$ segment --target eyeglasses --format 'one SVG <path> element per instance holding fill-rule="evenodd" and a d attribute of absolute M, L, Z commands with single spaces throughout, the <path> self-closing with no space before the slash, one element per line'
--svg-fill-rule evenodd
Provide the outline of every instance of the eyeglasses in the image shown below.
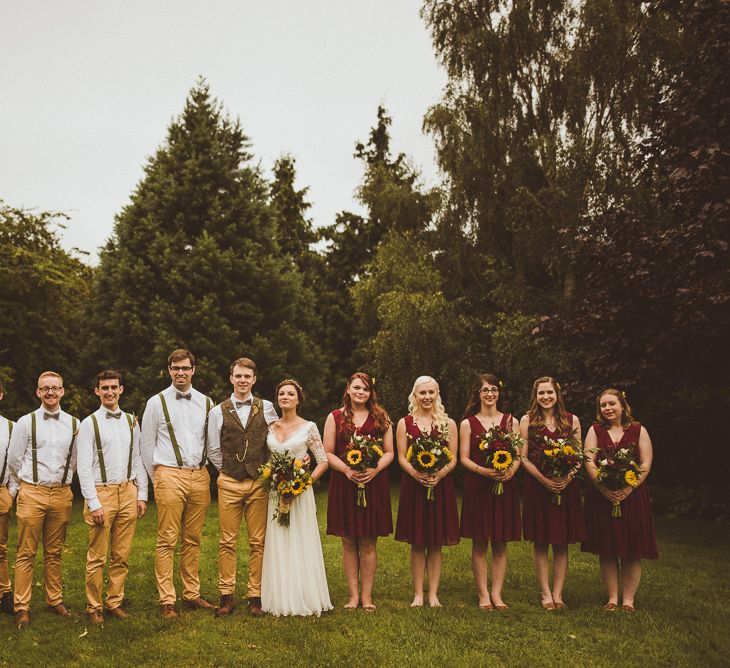
<path fill-rule="evenodd" d="M 37 389 L 43 394 L 57 393 L 60 392 L 63 388 L 64 387 L 57 386 L 44 386 Z"/>
<path fill-rule="evenodd" d="M 489 395 L 495 395 L 499 394 L 499 389 L 485 388 L 480 390 L 480 394 Z"/>
<path fill-rule="evenodd" d="M 193 367 L 191 366 L 171 366 L 169 367 L 171 371 L 176 373 L 178 372 L 182 372 L 187 373 L 191 371 Z"/>

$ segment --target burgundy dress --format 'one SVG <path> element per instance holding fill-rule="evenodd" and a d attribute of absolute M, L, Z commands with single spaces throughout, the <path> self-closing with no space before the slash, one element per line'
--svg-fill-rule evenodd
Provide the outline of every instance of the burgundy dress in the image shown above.
<path fill-rule="evenodd" d="M 348 480 L 344 474 L 332 469 L 329 483 L 326 534 L 344 537 L 373 537 L 389 535 L 393 531 L 389 482 L 387 471 L 381 471 L 365 488 L 367 505 L 361 508 L 357 504 L 357 484 Z M 346 448 L 350 441 L 350 434 L 344 429 L 344 415 L 341 409 L 332 412 L 336 427 L 335 454 L 344 460 Z M 363 425 L 356 430 L 358 434 L 375 438 L 383 438 L 383 433 L 378 430 L 373 415 L 369 414 Z"/>
<path fill-rule="evenodd" d="M 587 538 L 582 544 L 582 550 L 606 557 L 621 558 L 658 559 L 655 530 L 646 483 L 643 483 L 621 502 L 621 518 L 611 517 L 612 504 L 591 484 L 586 495 Z M 634 423 L 625 430 L 619 443 L 614 443 L 606 428 L 599 424 L 594 424 L 593 428 L 597 438 L 598 460 L 602 457 L 601 452 L 609 453 L 624 447 L 632 450 L 634 458 L 638 461 L 638 445 L 641 427 L 640 423 Z"/>
<path fill-rule="evenodd" d="M 454 545 L 459 542 L 459 518 L 453 477 L 450 473 L 434 487 L 434 500 L 427 500 L 427 489 L 403 471 L 401 480 L 400 495 L 396 526 L 395 539 L 415 545 L 435 546 Z M 409 415 L 404 418 L 407 434 L 413 438 L 417 438 L 423 434 L 415 423 L 413 416 Z M 437 431 L 435 425 L 431 435 L 436 435 Z"/>
<path fill-rule="evenodd" d="M 526 472 L 524 484 L 523 513 L 523 534 L 525 539 L 535 543 L 565 545 L 582 541 L 586 538 L 586 526 L 580 487 L 578 480 L 574 480 L 562 491 L 562 501 L 559 506 L 551 501 L 552 494 L 530 474 Z M 553 439 L 569 436 L 555 432 L 545 427 L 539 429 L 529 428 L 528 458 L 540 471 L 544 455 L 538 437 L 543 436 Z M 572 425 L 574 415 L 567 413 L 568 422 Z"/>
<path fill-rule="evenodd" d="M 461 536 L 482 542 L 504 542 L 521 540 L 521 529 L 519 497 L 514 478 L 503 483 L 503 493 L 499 495 L 492 493 L 494 480 L 466 470 L 464 477 L 461 523 Z M 470 459 L 482 467 L 487 467 L 485 452 L 479 449 L 479 443 L 486 429 L 475 415 L 468 418 L 471 431 L 470 442 Z M 506 431 L 511 431 L 513 419 L 510 414 L 504 414 L 499 426 Z"/>

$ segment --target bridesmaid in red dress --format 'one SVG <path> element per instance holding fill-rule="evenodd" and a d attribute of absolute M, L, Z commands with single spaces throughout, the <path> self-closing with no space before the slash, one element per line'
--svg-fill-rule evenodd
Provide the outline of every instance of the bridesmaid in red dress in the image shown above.
<path fill-rule="evenodd" d="M 650 471 L 653 459 L 652 443 L 646 429 L 634 420 L 624 392 L 609 387 L 597 397 L 597 422 L 588 431 L 585 442 L 586 469 L 594 485 L 588 491 L 586 499 L 588 537 L 581 550 L 599 555 L 601 575 L 608 594 L 608 602 L 603 606 L 606 611 L 616 611 L 619 601 L 619 587 L 622 591 L 622 610 L 634 613 L 634 601 L 641 577 L 641 559 L 658 559 L 655 531 L 647 488 L 644 484 Z M 627 486 L 618 491 L 612 491 L 596 481 L 597 461 L 623 447 L 632 451 L 634 460 L 644 468 L 635 487 Z M 612 506 L 618 503 L 621 507 L 621 518 L 611 517 Z"/>
<path fill-rule="evenodd" d="M 520 465 L 516 460 L 505 472 L 486 467 L 485 455 L 478 447 L 484 434 L 493 427 L 499 427 L 508 432 L 518 432 L 518 422 L 512 415 L 498 411 L 501 383 L 493 374 L 480 374 L 470 392 L 464 419 L 460 426 L 460 461 L 465 470 L 461 522 L 461 536 L 472 539 L 471 564 L 479 596 L 479 608 L 485 610 L 495 609 L 501 611 L 508 609 L 502 598 L 502 590 L 507 567 L 507 541 L 521 541 L 521 528 L 519 498 L 513 477 Z M 490 598 L 487 571 L 487 553 L 489 541 L 492 545 L 492 589 Z M 498 495 L 493 492 L 494 481 L 503 482 L 503 493 Z"/>
<path fill-rule="evenodd" d="M 428 603 L 430 607 L 439 607 L 438 590 L 442 566 L 442 545 L 456 545 L 459 541 L 459 517 L 453 479 L 450 474 L 456 466 L 457 448 L 457 430 L 455 422 L 448 417 L 441 401 L 437 382 L 429 376 L 420 376 L 416 380 L 409 396 L 409 414 L 398 422 L 396 433 L 398 460 L 403 471 L 401 482 L 395 539 L 411 544 L 410 566 L 415 595 L 410 607 L 421 607 L 424 603 L 424 577 L 428 577 Z M 432 475 L 420 473 L 405 459 L 410 439 L 425 435 L 437 436 L 440 429 L 448 429 L 448 446 L 453 455 L 452 462 Z M 427 487 L 433 487 L 433 500 L 427 499 Z"/>
<path fill-rule="evenodd" d="M 348 587 L 349 597 L 344 609 L 356 609 L 360 603 L 365 611 L 375 611 L 372 594 L 377 561 L 376 545 L 378 536 L 388 536 L 393 530 L 388 476 L 384 471 L 394 459 L 393 437 L 390 417 L 378 403 L 371 377 L 365 373 L 359 372 L 352 375 L 348 381 L 342 400 L 343 407 L 332 412 L 327 418 L 324 429 L 324 445 L 331 471 L 328 496 L 327 523 L 327 534 L 342 537 L 343 565 Z M 347 446 L 354 433 L 383 439 L 383 455 L 375 467 L 361 472 L 353 470 L 344 461 Z M 366 506 L 357 506 L 358 483 L 365 484 Z M 360 585 L 362 590 L 360 598 L 358 591 Z"/>
<path fill-rule="evenodd" d="M 523 506 L 523 538 L 534 542 L 534 562 L 541 593 L 541 603 L 544 610 L 562 609 L 566 607 L 563 598 L 563 589 L 568 567 L 568 545 L 586 539 L 586 529 L 580 490 L 574 480 L 577 470 L 562 479 L 551 479 L 541 473 L 540 468 L 544 456 L 540 438 L 544 436 L 552 439 L 573 437 L 581 441 L 581 428 L 577 417 L 566 411 L 560 387 L 553 377 L 540 377 L 533 383 L 529 412 L 520 420 L 520 430 L 525 442 L 522 453 L 524 467 L 529 475 L 525 476 Z M 553 583 L 551 589 L 549 575 L 549 549 L 551 545 L 553 554 Z M 551 495 L 560 493 L 563 502 L 558 506 L 552 502 Z"/>

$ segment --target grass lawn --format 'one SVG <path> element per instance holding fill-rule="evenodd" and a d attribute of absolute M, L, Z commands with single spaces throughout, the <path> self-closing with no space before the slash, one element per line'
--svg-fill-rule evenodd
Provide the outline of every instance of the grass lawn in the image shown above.
<path fill-rule="evenodd" d="M 131 616 L 127 621 L 109 620 L 101 627 L 88 627 L 84 613 L 84 574 L 87 533 L 77 502 L 64 551 L 65 601 L 72 612 L 71 619 L 60 619 L 45 611 L 39 559 L 33 596 L 31 625 L 23 631 L 16 630 L 12 617 L 0 615 L 0 665 L 66 666 L 155 665 L 171 666 L 412 665 L 588 665 L 709 666 L 730 665 L 730 535 L 725 525 L 699 521 L 658 519 L 659 561 L 646 561 L 635 615 L 602 612 L 604 598 L 596 558 L 573 547 L 565 595 L 568 610 L 545 612 L 538 606 L 538 591 L 532 565 L 530 543 L 510 544 L 509 567 L 504 596 L 511 609 L 503 614 L 479 612 L 470 567 L 470 540 L 446 549 L 440 597 L 443 609 L 410 610 L 411 591 L 407 546 L 389 538 L 380 540 L 375 613 L 341 610 L 346 594 L 339 539 L 322 535 L 329 585 L 335 610 L 318 618 L 250 618 L 242 604 L 230 618 L 218 619 L 205 612 L 183 612 L 180 621 L 168 623 L 159 616 L 154 582 L 155 506 L 138 525 L 127 588 Z M 214 503 L 209 510 L 203 540 L 201 565 L 202 595 L 217 603 L 217 509 Z M 243 534 L 240 542 L 238 602 L 244 593 L 247 548 Z M 324 535 L 326 494 L 320 491 L 317 496 L 320 524 Z M 14 559 L 16 532 L 13 520 L 9 544 L 11 565 Z M 394 488 L 394 511 L 398 493 Z"/>

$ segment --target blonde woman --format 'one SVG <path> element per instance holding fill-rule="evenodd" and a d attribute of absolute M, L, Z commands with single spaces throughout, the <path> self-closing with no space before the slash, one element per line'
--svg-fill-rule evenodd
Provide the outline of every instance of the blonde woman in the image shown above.
<path fill-rule="evenodd" d="M 399 463 L 403 471 L 401 483 L 395 538 L 411 545 L 410 567 L 414 589 L 414 597 L 410 607 L 421 607 L 424 603 L 424 581 L 426 574 L 428 579 L 428 606 L 440 607 L 438 592 L 442 563 L 442 545 L 456 545 L 459 541 L 459 520 L 453 480 L 451 473 L 456 466 L 458 441 L 456 424 L 446 413 L 440 398 L 438 383 L 429 376 L 420 376 L 415 382 L 409 397 L 409 414 L 399 421 L 396 430 L 396 439 Z M 408 445 L 420 437 L 440 438 L 451 453 L 451 460 L 447 465 L 431 474 L 420 472 L 407 460 Z"/>

